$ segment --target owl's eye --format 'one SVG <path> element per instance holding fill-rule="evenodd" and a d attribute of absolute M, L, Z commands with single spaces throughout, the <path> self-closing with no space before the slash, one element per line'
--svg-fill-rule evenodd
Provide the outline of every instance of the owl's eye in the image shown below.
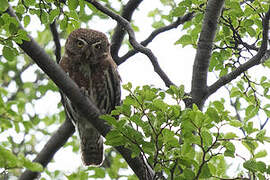
<path fill-rule="evenodd" d="M 80 40 L 76 40 L 78 41 L 76 42 L 78 47 L 80 48 L 84 46 L 84 42 Z"/>
<path fill-rule="evenodd" d="M 99 43 L 100 44 L 96 44 L 95 47 L 97 49 L 101 49 L 101 44 Z"/>

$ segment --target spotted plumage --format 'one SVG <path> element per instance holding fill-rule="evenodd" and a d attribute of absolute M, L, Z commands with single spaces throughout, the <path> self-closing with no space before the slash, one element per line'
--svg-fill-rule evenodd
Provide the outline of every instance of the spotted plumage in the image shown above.
<path fill-rule="evenodd" d="M 60 65 L 64 70 L 76 83 L 87 97 L 99 108 L 102 113 L 110 113 L 116 106 L 120 104 L 120 79 L 116 65 L 111 57 L 109 49 L 110 45 L 105 34 L 91 29 L 85 29 L 81 28 L 72 32 L 67 39 L 65 46 L 65 53 L 60 62 Z M 102 164 L 103 160 L 103 138 L 98 132 L 75 108 L 67 97 L 64 97 L 64 106 L 68 115 L 78 130 L 81 142 L 81 146 L 82 158 L 85 165 L 97 166 Z"/>

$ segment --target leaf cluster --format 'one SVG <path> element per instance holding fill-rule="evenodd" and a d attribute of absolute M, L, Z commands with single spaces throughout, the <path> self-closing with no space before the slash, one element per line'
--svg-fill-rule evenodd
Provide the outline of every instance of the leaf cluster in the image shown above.
<path fill-rule="evenodd" d="M 252 157 L 248 160 L 244 160 L 243 165 L 245 174 L 253 173 L 257 176 L 268 177 L 270 165 L 256 159 L 266 157 L 267 153 L 264 149 L 257 152 L 260 143 L 269 143 L 269 139 L 264 130 L 259 130 L 255 128 L 252 122 L 241 122 L 232 117 L 225 108 L 222 101 L 215 101 L 211 103 L 205 112 L 200 111 L 195 104 L 191 109 L 181 107 L 181 101 L 186 98 L 183 86 L 178 87 L 172 86 L 166 91 L 161 90 L 150 86 L 137 87 L 133 89 L 131 83 L 122 86 L 125 90 L 129 91 L 129 95 L 123 100 L 123 104 L 117 108 L 109 115 L 100 116 L 115 128 L 107 134 L 105 144 L 113 146 L 118 146 L 122 145 L 132 150 L 134 157 L 139 156 L 143 156 L 154 170 L 163 176 L 169 179 L 186 179 L 209 178 L 214 177 L 223 178 L 234 177 L 227 174 L 228 166 L 225 159 L 230 158 L 238 159 L 237 149 L 242 147 L 247 149 Z M 246 132 L 245 136 L 235 133 L 232 129 L 238 129 L 241 128 Z M 242 142 L 242 146 L 237 145 L 237 142 Z M 255 162 L 256 166 L 253 166 Z"/>

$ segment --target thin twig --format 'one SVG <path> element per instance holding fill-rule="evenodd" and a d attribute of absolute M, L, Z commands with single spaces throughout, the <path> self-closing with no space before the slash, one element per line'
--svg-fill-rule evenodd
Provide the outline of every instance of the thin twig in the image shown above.
<path fill-rule="evenodd" d="M 269 27 L 270 11 L 270 7 L 269 5 L 269 9 L 265 16 L 262 20 L 263 32 L 263 36 L 261 46 L 259 49 L 259 50 L 256 55 L 251 58 L 250 60 L 243 64 L 239 66 L 239 67 L 228 74 L 223 76 L 218 80 L 210 86 L 208 88 L 207 93 L 205 97 L 207 98 L 208 97 L 222 87 L 236 78 L 241 74 L 246 71 L 252 67 L 261 63 L 261 60 L 264 56 L 267 51 L 268 35 Z"/>
<path fill-rule="evenodd" d="M 120 23 L 118 23 L 114 30 L 114 33 L 112 37 L 111 44 L 111 54 L 113 58 L 115 61 L 119 58 L 118 53 L 125 35 L 125 30 Z M 132 18 L 133 13 L 143 0 L 129 0 L 125 6 L 124 7 L 122 11 L 121 16 L 128 21 L 130 21 Z"/>
<path fill-rule="evenodd" d="M 143 46 L 139 43 L 136 41 L 135 34 L 129 22 L 125 19 L 119 15 L 115 13 L 109 9 L 105 7 L 98 2 L 94 0 L 85 0 L 90 3 L 94 6 L 99 10 L 105 14 L 109 16 L 113 19 L 117 21 L 127 32 L 129 36 L 129 41 L 135 50 L 136 50 L 146 55 L 150 60 L 154 68 L 154 70 L 161 78 L 164 82 L 167 87 L 169 87 L 172 85 L 174 85 L 172 81 L 170 80 L 166 74 L 161 68 L 158 63 L 156 56 L 153 54 L 151 50 Z"/>
<path fill-rule="evenodd" d="M 177 20 L 171 24 L 157 29 L 152 32 L 145 40 L 140 43 L 141 45 L 146 47 L 148 44 L 152 42 L 155 37 L 162 33 L 178 27 L 180 25 L 190 20 L 194 17 L 194 12 L 191 12 L 181 17 L 177 18 Z M 121 57 L 114 59 L 118 65 L 122 64 L 124 62 L 129 58 L 138 53 L 138 51 L 134 49 L 131 50 L 126 53 L 126 54 Z"/>
<path fill-rule="evenodd" d="M 55 45 L 55 51 L 56 61 L 58 64 L 61 58 L 61 46 L 58 31 L 57 33 L 56 21 L 55 21 L 51 24 L 50 25 L 50 29 L 53 36 L 53 38 Z"/>

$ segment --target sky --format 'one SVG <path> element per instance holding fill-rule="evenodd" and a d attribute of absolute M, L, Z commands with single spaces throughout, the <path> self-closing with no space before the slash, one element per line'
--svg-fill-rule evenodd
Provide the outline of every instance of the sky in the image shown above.
<path fill-rule="evenodd" d="M 180 45 L 174 45 L 175 41 L 179 39 L 184 32 L 181 29 L 180 27 L 161 34 L 155 38 L 153 42 L 148 46 L 156 56 L 161 67 L 172 81 L 177 85 L 184 84 L 187 92 L 190 90 L 192 73 L 192 67 L 196 52 L 197 51 L 190 46 L 183 47 Z M 122 79 L 122 84 L 126 84 L 128 82 L 132 82 L 133 86 L 141 86 L 146 84 L 150 84 L 161 88 L 166 89 L 164 83 L 154 71 L 149 59 L 144 54 L 137 54 L 118 67 L 118 69 Z M 147 13 L 151 10 L 157 7 L 161 7 L 160 3 L 154 3 L 151 1 L 143 1 L 138 11 L 136 11 L 133 17 L 136 25 L 140 28 L 140 32 L 136 32 L 136 37 L 138 42 L 144 40 L 153 30 L 151 27 L 152 19 L 147 17 Z M 48 165 L 48 169 L 55 169 L 67 171 L 67 174 L 74 172 L 74 167 L 77 167 L 81 165 L 81 159 L 79 154 L 72 153 L 71 147 L 59 150 L 54 157 L 55 162 Z M 35 108 L 28 107 L 28 111 L 33 111 L 44 116 L 55 114 L 57 107 L 57 103 L 60 99 L 59 94 L 50 92 L 48 92 L 45 97 L 38 101 L 37 102 Z M 106 20 L 105 22 L 98 19 L 93 19 L 89 25 L 92 29 L 96 29 L 105 33 L 111 28 L 115 27 L 116 23 L 114 20 Z M 27 71 L 22 75 L 25 82 L 30 82 L 34 81 L 33 74 L 34 68 Z M 222 97 L 229 97 L 227 92 L 223 87 L 223 90 L 219 90 L 214 96 L 214 98 L 219 99 Z M 33 20 L 26 29 L 29 31 L 33 31 L 37 26 L 38 21 Z M 251 70 L 251 73 L 264 72 L 266 71 L 261 67 L 256 67 Z M 210 74 L 208 84 L 213 83 L 216 79 L 215 74 Z M 120 52 L 120 55 L 127 51 L 127 47 L 123 47 Z M 46 141 L 37 147 L 39 151 L 46 142 Z M 122 90 L 123 97 L 128 93 Z M 236 169 L 238 165 L 235 162 L 233 168 Z M 34 32 L 32 36 L 36 36 Z M 246 151 L 241 153 L 246 154 Z"/>

